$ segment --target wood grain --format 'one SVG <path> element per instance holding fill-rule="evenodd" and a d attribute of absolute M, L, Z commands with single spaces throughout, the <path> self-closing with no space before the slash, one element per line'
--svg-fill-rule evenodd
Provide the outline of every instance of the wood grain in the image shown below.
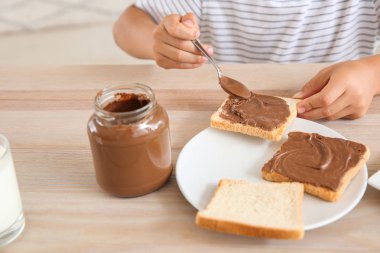
<path fill-rule="evenodd" d="M 173 252 L 379 252 L 380 218 L 380 192 L 369 186 L 359 205 L 346 216 L 333 224 L 307 232 L 303 241 L 294 242 L 257 239 L 209 232 L 196 227 L 194 221 L 196 210 L 183 198 L 173 175 L 167 185 L 158 191 L 142 197 L 130 199 L 121 199 L 110 196 L 100 190 L 96 183 L 86 131 L 86 123 L 93 111 L 93 99 L 97 91 L 110 84 L 140 82 L 150 85 L 154 90 L 158 100 L 169 112 L 174 163 L 183 146 L 195 135 L 208 126 L 211 113 L 218 108 L 225 96 L 216 83 L 216 75 L 210 65 L 194 70 L 163 70 L 153 66 L 63 66 L 59 67 L 0 67 L 0 133 L 5 134 L 11 142 L 26 218 L 26 229 L 18 240 L 4 248 L 2 252 Z M 255 91 L 266 94 L 289 96 L 295 92 L 326 64 L 285 65 L 271 64 L 224 65 L 222 69 L 232 77 L 237 77 Z M 380 168 L 380 98 L 376 96 L 367 115 L 359 120 L 318 121 L 350 139 L 365 143 L 372 150 L 368 166 L 370 175 Z"/>

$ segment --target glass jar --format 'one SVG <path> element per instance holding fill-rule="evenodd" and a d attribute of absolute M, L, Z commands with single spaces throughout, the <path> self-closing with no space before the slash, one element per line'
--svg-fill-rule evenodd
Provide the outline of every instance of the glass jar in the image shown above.
<path fill-rule="evenodd" d="M 171 150 L 169 126 L 169 120 L 166 111 L 156 101 L 152 89 L 142 84 L 112 86 L 102 90 L 95 96 L 95 112 L 88 121 L 87 130 L 91 147 L 97 182 L 104 191 L 119 197 L 133 197 L 143 195 L 159 189 L 170 177 L 172 171 Z"/>
<path fill-rule="evenodd" d="M 22 208 L 22 204 L 17 180 L 13 160 L 9 143 L 6 137 L 0 134 L 0 248 L 16 239 L 20 235 L 23 230 L 25 225 L 25 221 Z"/>

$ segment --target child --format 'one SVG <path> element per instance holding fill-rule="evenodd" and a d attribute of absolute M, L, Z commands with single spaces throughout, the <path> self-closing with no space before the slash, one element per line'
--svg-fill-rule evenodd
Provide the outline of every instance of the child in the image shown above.
<path fill-rule="evenodd" d="M 294 97 L 303 99 L 298 105 L 298 116 L 308 119 L 326 118 L 331 120 L 341 118 L 355 119 L 363 116 L 367 111 L 374 96 L 380 94 L 380 55 L 373 55 L 376 39 L 380 38 L 380 0 L 334 0 L 330 1 L 320 0 L 289 1 L 271 0 L 262 1 L 234 0 L 137 0 L 134 6 L 129 7 L 114 24 L 114 35 L 116 43 L 126 52 L 138 58 L 154 59 L 158 65 L 164 68 L 196 68 L 202 65 L 206 60 L 190 41 L 199 37 L 209 53 L 214 55 L 218 62 L 276 62 L 280 63 L 297 62 L 338 62 L 322 70 L 305 85 Z"/>

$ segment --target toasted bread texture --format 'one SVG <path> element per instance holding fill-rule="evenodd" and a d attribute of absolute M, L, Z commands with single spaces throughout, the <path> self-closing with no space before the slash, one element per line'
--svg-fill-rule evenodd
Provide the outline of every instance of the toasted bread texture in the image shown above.
<path fill-rule="evenodd" d="M 196 224 L 200 227 L 215 231 L 234 234 L 258 237 L 280 239 L 291 239 L 298 240 L 303 238 L 304 234 L 302 215 L 303 185 L 299 183 L 251 183 L 247 181 L 239 180 L 221 180 L 215 192 L 213 197 L 205 210 L 198 212 L 196 216 Z"/>
<path fill-rule="evenodd" d="M 346 171 L 342 176 L 338 188 L 335 190 L 319 185 L 317 185 L 292 179 L 274 170 L 267 167 L 270 162 L 273 158 L 264 165 L 262 169 L 262 177 L 266 180 L 274 182 L 299 182 L 304 184 L 304 188 L 305 192 L 327 201 L 334 202 L 338 201 L 351 181 L 358 173 L 360 169 L 362 169 L 366 162 L 369 158 L 370 152 L 367 146 L 360 144 L 365 148 L 365 152 L 361 159 L 359 159 L 357 163 Z M 275 155 L 281 153 L 281 146 L 279 151 L 277 151 Z M 333 168 L 325 168 L 328 169 L 335 169 Z M 347 142 L 351 141 L 345 140 Z"/>
<path fill-rule="evenodd" d="M 296 105 L 299 100 L 297 99 L 278 97 L 286 101 L 289 107 L 290 113 L 285 122 L 284 122 L 279 125 L 274 129 L 269 131 L 261 128 L 243 124 L 239 123 L 232 122 L 226 119 L 220 117 L 221 112 L 224 105 L 228 99 L 225 100 L 221 106 L 216 112 L 212 114 L 210 122 L 210 126 L 218 129 L 235 132 L 270 140 L 273 141 L 280 141 L 288 125 L 293 121 L 297 114 L 297 109 Z"/>

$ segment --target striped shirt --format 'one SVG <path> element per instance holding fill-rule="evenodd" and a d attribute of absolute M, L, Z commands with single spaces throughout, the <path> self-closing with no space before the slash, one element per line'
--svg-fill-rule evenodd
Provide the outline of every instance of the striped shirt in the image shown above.
<path fill-rule="evenodd" d="M 243 0 L 136 0 L 135 6 L 145 11 L 158 23 L 167 15 L 175 13 L 182 15 L 192 11 L 199 21 L 201 34 L 200 41 L 213 45 L 216 60 L 220 62 L 235 62 L 239 63 L 262 62 L 282 63 L 295 62 L 335 62 L 355 59 L 373 54 L 376 40 L 380 38 L 380 0 L 259 0 L 255 1 Z"/>

